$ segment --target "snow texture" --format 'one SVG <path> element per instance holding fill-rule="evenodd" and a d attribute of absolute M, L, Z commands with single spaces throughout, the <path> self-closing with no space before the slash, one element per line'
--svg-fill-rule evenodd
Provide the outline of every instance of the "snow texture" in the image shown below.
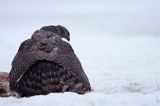
<path fill-rule="evenodd" d="M 35 96 L 28 98 L 20 98 L 18 99 L 13 97 L 5 98 L 0 98 L 0 106 L 26 106 L 30 105 L 37 106 L 47 106 L 51 105 L 62 106 L 160 106 L 160 29 L 160 0 L 85 0 L 78 1 L 70 0 L 43 0 L 45 1 L 31 0 L 26 1 L 20 0 L 16 0 L 12 1 L 6 0 L 0 3 L 0 30 L 0 71 L 4 71 L 9 72 L 11 67 L 12 60 L 17 51 L 19 46 L 22 41 L 30 37 L 33 32 L 43 26 L 52 24 L 56 25 L 61 24 L 68 28 L 71 34 L 71 39 L 70 43 L 75 51 L 80 60 L 93 88 L 93 92 L 84 95 L 80 95 L 73 93 L 51 93 L 45 96 Z"/>

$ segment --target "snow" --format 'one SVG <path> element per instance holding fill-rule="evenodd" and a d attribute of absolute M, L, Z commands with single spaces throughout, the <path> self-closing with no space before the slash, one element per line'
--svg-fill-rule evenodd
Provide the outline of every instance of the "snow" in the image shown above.
<path fill-rule="evenodd" d="M 128 1 L 122 0 L 91 0 L 86 1 L 84 0 L 79 1 L 69 0 L 69 2 L 60 0 L 59 1 L 51 0 L 38 2 L 38 0 L 30 1 L 17 0 L 13 1 L 5 0 L 0 5 L 1 6 L 0 13 L 0 38 L 0 71 L 4 71 L 9 72 L 12 60 L 17 51 L 19 46 L 22 41 L 30 37 L 35 30 L 45 25 L 56 24 L 54 25 L 60 24 L 66 26 L 69 30 L 71 34 L 71 39 L 70 43 L 78 56 L 90 81 L 93 91 L 84 95 L 80 95 L 73 93 L 51 93 L 45 96 L 41 95 L 28 98 L 16 98 L 12 97 L 6 98 L 0 98 L 0 105 L 7 106 L 23 106 L 32 105 L 45 106 L 49 105 L 64 106 L 160 106 L 160 51 L 159 47 L 160 43 L 160 17 L 159 12 L 160 8 L 159 4 L 159 0 L 132 0 Z M 46 8 L 40 8 L 42 7 L 48 7 Z"/>
<path fill-rule="evenodd" d="M 160 37 L 143 37 L 145 36 L 139 37 L 109 37 L 103 36 L 100 38 L 95 37 L 91 38 L 86 36 L 84 40 L 82 37 L 73 37 L 71 43 L 76 53 L 80 59 L 82 63 L 86 73 L 88 75 L 91 84 L 94 91 L 90 93 L 84 95 L 80 95 L 73 93 L 52 93 L 46 96 L 36 96 L 28 98 L 21 98 L 19 99 L 11 97 L 7 98 L 0 98 L 0 103 L 4 106 L 14 105 L 16 106 L 20 105 L 21 106 L 32 105 L 45 106 L 49 105 L 64 106 L 104 106 L 148 106 L 160 106 L 160 65 L 159 67 L 160 60 L 160 52 L 159 48 L 160 42 Z"/>
<path fill-rule="evenodd" d="M 152 94 L 145 95 L 141 94 L 126 94 L 128 95 L 122 94 L 106 94 L 108 95 L 101 93 L 91 93 L 81 96 L 83 95 L 79 95 L 71 93 L 66 93 L 64 94 L 50 94 L 46 96 L 37 96 L 29 98 L 16 99 L 11 97 L 12 98 L 5 99 L 1 99 L 0 103 L 4 106 L 12 105 L 13 106 L 26 106 L 30 105 L 39 106 L 46 106 L 50 105 L 63 106 L 159 106 L 160 102 L 160 97 L 159 99 L 158 95 Z"/>

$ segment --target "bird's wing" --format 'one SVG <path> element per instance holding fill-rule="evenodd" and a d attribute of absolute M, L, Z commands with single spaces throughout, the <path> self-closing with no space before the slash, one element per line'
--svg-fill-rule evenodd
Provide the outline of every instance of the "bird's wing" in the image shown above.
<path fill-rule="evenodd" d="M 90 87 L 88 79 L 84 71 L 83 70 L 82 66 L 79 60 L 75 54 L 70 44 L 64 41 L 61 41 L 63 42 L 57 44 L 57 48 L 49 53 L 43 52 L 37 49 L 34 46 L 29 48 L 29 47 L 33 42 L 29 41 L 31 40 L 26 40 L 28 41 L 23 42 L 20 47 L 17 54 L 14 59 L 12 63 L 12 68 L 9 77 L 10 85 L 11 89 L 14 89 L 19 81 L 32 64 L 33 64 L 40 60 L 44 60 L 43 56 L 47 55 L 47 57 L 45 57 L 45 60 L 54 62 L 55 63 L 62 66 L 66 71 L 70 71 L 76 77 L 78 77 L 79 81 L 81 81 L 84 85 L 88 86 L 89 85 Z M 26 49 L 30 48 L 29 49 L 29 50 Z"/>
<path fill-rule="evenodd" d="M 65 71 L 70 71 L 73 75 L 79 79 L 79 81 L 83 83 L 84 85 L 89 86 L 90 86 L 88 79 L 84 71 L 80 62 L 78 58 L 75 54 L 70 44 L 66 42 L 62 42 L 61 45 L 58 46 L 60 47 L 62 51 L 57 52 L 56 56 L 51 56 L 51 58 L 49 60 L 56 63 L 60 65 L 65 69 L 67 70 Z"/>
<path fill-rule="evenodd" d="M 29 38 L 28 40 L 24 41 L 20 46 L 18 51 L 12 62 L 12 68 L 9 75 L 10 87 L 13 88 L 15 87 L 25 72 L 26 72 L 30 65 L 41 59 L 41 57 L 37 55 L 37 51 L 31 50 L 30 51 L 32 52 L 27 52 L 27 50 L 30 46 L 32 42 L 31 41 Z"/>

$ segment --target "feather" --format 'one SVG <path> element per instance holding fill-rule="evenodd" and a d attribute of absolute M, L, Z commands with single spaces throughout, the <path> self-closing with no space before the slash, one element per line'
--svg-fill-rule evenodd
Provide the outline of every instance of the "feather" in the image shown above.
<path fill-rule="evenodd" d="M 10 88 L 12 91 L 16 91 L 21 97 L 27 97 L 37 95 L 43 95 L 47 94 L 51 92 L 74 92 L 79 94 L 83 94 L 88 91 L 91 91 L 91 89 L 89 81 L 87 76 L 86 75 L 78 58 L 75 54 L 71 46 L 68 42 L 66 42 L 61 39 L 62 35 L 58 35 L 60 34 L 64 34 L 64 32 L 61 33 L 60 31 L 64 31 L 67 29 L 60 29 L 59 28 L 58 33 L 53 30 L 51 26 L 49 29 L 45 27 L 47 30 L 42 29 L 35 32 L 30 39 L 27 40 L 22 43 L 15 57 L 12 62 L 12 67 L 11 71 L 9 75 Z M 51 27 L 52 31 L 49 31 Z M 62 28 L 64 27 L 59 27 Z"/>

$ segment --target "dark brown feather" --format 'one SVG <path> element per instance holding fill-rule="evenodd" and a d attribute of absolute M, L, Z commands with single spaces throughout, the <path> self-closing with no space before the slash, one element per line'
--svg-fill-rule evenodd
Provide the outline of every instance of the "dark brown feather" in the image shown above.
<path fill-rule="evenodd" d="M 80 94 L 84 94 L 86 92 L 91 90 L 90 84 L 86 75 L 79 60 L 75 54 L 70 44 L 66 42 L 61 39 L 62 36 L 57 34 L 62 30 L 59 30 L 58 33 L 51 31 L 42 30 L 38 30 L 32 35 L 31 39 L 29 39 L 23 42 L 20 47 L 12 63 L 12 67 L 11 71 L 9 75 L 10 89 L 19 93 L 20 96 L 30 96 L 43 94 L 47 94 L 51 92 L 75 92 Z"/>

